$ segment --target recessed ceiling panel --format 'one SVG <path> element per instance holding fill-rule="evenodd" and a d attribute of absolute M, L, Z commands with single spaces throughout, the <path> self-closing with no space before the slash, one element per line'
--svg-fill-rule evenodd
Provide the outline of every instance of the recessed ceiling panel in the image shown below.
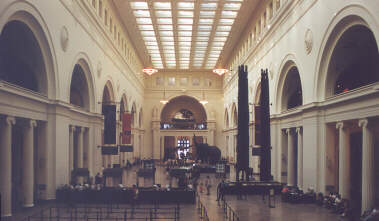
<path fill-rule="evenodd" d="M 118 12 L 123 19 L 135 44 L 141 46 L 145 45 L 145 48 L 135 46 L 138 52 L 144 51 L 144 55 L 140 54 L 142 60 L 146 61 L 143 57 L 150 57 L 150 62 L 143 63 L 151 63 L 155 68 L 172 69 L 188 69 L 192 68 L 199 69 L 212 69 L 220 60 L 220 55 L 225 53 L 225 47 L 231 39 L 230 35 L 235 32 L 233 28 L 236 24 L 242 27 L 246 24 L 251 13 L 257 4 L 258 0 L 112 0 L 114 3 Z M 243 16 L 239 16 L 240 10 L 245 11 Z M 237 28 L 238 34 L 242 33 L 241 28 Z M 236 43 L 235 39 L 229 46 Z M 230 48 L 227 52 L 231 53 Z"/>

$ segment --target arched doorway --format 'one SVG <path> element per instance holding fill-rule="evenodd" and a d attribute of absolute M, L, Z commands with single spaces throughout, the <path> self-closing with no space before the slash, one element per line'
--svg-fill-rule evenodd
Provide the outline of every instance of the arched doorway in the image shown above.
<path fill-rule="evenodd" d="M 302 94 L 302 90 L 299 72 L 297 66 L 292 66 L 287 73 L 282 91 L 282 98 L 281 105 L 282 103 L 281 110 L 283 111 L 301 106 L 303 102 Z"/>
<path fill-rule="evenodd" d="M 206 138 L 208 137 L 207 126 L 207 117 L 205 108 L 197 99 L 187 96 L 179 96 L 174 98 L 173 98 L 162 108 L 161 115 L 161 132 L 163 140 L 163 160 L 179 157 L 180 159 L 180 154 L 185 154 L 181 157 L 192 158 L 196 158 L 196 148 L 192 147 L 193 135 L 196 134 L 196 142 L 201 143 L 206 142 Z"/>

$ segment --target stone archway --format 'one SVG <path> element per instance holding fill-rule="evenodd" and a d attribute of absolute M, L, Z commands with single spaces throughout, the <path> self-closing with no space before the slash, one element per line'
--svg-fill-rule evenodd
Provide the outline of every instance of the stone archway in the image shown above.
<path fill-rule="evenodd" d="M 47 84 L 45 64 L 40 46 L 32 30 L 25 23 L 15 20 L 7 23 L 4 27 L 0 36 L 0 79 L 10 83 L 32 91 L 47 95 Z"/>
<path fill-rule="evenodd" d="M 344 31 L 333 50 L 328 67 L 325 90 L 326 97 L 330 97 L 339 94 L 348 92 L 379 81 L 379 56 L 377 43 L 371 30 L 367 27 L 363 25 L 353 25 Z"/>
<path fill-rule="evenodd" d="M 70 103 L 74 105 L 82 108 L 87 110 L 88 112 L 90 109 L 90 99 L 88 83 L 85 75 L 84 70 L 80 64 L 76 64 L 73 71 L 71 80 L 70 89 Z"/>

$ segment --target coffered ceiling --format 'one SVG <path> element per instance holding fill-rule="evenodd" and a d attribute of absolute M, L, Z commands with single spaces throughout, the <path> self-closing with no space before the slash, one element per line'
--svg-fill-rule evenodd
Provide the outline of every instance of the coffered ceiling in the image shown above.
<path fill-rule="evenodd" d="M 112 0 L 117 11 L 128 32 L 145 67 L 152 67 L 163 70 L 200 70 L 218 68 L 224 68 L 228 60 L 239 40 L 244 28 L 252 15 L 257 5 L 258 0 Z"/>

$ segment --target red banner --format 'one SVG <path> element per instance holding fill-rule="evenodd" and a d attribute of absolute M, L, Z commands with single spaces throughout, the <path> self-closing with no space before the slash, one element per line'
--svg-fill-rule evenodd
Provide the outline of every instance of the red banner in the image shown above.
<path fill-rule="evenodd" d="M 131 144 L 131 123 L 132 115 L 129 113 L 123 113 L 122 116 L 122 144 Z"/>

